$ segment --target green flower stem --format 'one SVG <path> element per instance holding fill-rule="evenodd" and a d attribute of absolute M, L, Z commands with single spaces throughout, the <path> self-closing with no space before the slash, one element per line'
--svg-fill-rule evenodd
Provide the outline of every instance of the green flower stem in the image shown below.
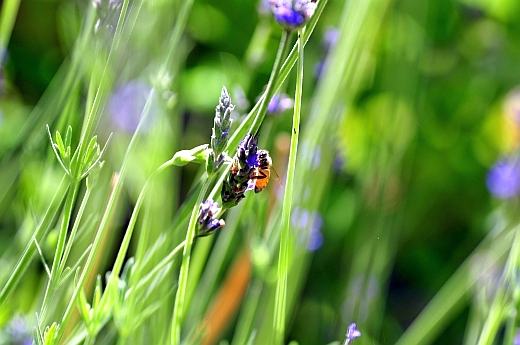
<path fill-rule="evenodd" d="M 178 245 L 165 257 L 156 265 L 153 268 L 153 269 L 140 279 L 136 285 L 135 289 L 137 290 L 144 287 L 147 287 L 150 280 L 163 269 L 169 264 L 173 262 L 173 260 L 180 250 L 184 248 L 186 241 L 183 241 Z"/>
<path fill-rule="evenodd" d="M 188 280 L 188 274 L 192 245 L 194 240 L 197 221 L 200 205 L 203 201 L 210 184 L 210 179 L 206 179 L 202 186 L 202 187 L 192 211 L 188 227 L 180 270 L 178 282 L 178 287 L 174 307 L 171 334 L 171 344 L 176 345 L 180 344 L 181 330 L 181 325 L 185 314 L 184 305 Z"/>
<path fill-rule="evenodd" d="M 19 282 L 25 271 L 28 267 L 37 249 L 33 242 L 33 239 L 39 242 L 48 231 L 53 221 L 61 208 L 60 206 L 65 198 L 65 192 L 70 186 L 69 178 L 66 175 L 62 180 L 54 195 L 54 196 L 41 221 L 35 231 L 33 236 L 27 245 L 22 255 L 16 265 L 7 282 L 0 293 L 0 307 L 3 307 L 5 303 Z"/>
<path fill-rule="evenodd" d="M 69 255 L 72 248 L 73 243 L 83 216 L 84 212 L 92 191 L 92 189 L 87 187 L 85 194 L 83 198 L 72 228 L 71 233 L 67 242 L 66 247 L 61 259 L 58 271 L 60 277 L 65 267 L 66 263 Z"/>
<path fill-rule="evenodd" d="M 501 279 L 499 281 L 503 283 L 497 290 L 490 307 L 481 331 L 477 344 L 480 345 L 493 344 L 501 325 L 508 315 L 508 310 L 513 303 L 513 289 L 517 289 L 517 277 L 516 279 L 520 248 L 520 236 L 519 234 L 520 228 L 516 227 L 512 230 L 514 233 L 514 237 L 505 266 Z"/>
<path fill-rule="evenodd" d="M 2 54 L 4 49 L 7 47 L 17 15 L 19 7 L 21 0 L 5 0 L 3 3 L 1 12 L 0 13 L 0 54 Z M 0 61 L 4 57 L 0 56 Z"/>
<path fill-rule="evenodd" d="M 299 32 L 298 45 L 299 50 L 296 82 L 295 99 L 293 120 L 289 158 L 282 210 L 282 225 L 280 243 L 278 270 L 278 276 L 275 300 L 274 331 L 274 340 L 273 345 L 282 344 L 285 333 L 286 300 L 287 288 L 287 280 L 289 261 L 289 244 L 291 212 L 294 186 L 294 181 L 298 140 L 299 134 L 300 116 L 302 96 L 303 79 L 304 45 L 302 39 L 302 35 L 304 28 Z"/>
<path fill-rule="evenodd" d="M 290 31 L 284 30 L 281 37 L 279 46 L 274 63 L 270 78 L 268 82 L 267 87 L 264 93 L 264 97 L 260 101 L 260 107 L 257 113 L 254 121 L 251 128 L 250 133 L 255 136 L 259 130 L 265 116 L 270 101 L 274 95 L 277 89 L 276 85 L 280 74 L 280 65 L 282 61 L 283 56 L 289 43 Z"/>
<path fill-rule="evenodd" d="M 52 265 L 50 278 L 47 285 L 42 304 L 40 319 L 43 321 L 47 307 L 48 299 L 54 292 L 60 279 L 60 273 L 59 268 L 66 245 L 67 231 L 68 230 L 79 186 L 78 182 L 72 184 L 68 191 L 63 214 L 55 253 Z"/>
<path fill-rule="evenodd" d="M 164 163 L 153 172 L 146 182 L 141 191 L 137 200 L 131 216 L 130 220 L 115 261 L 113 266 L 112 273 L 113 277 L 118 277 L 124 264 L 124 260 L 126 256 L 137 220 L 138 215 L 146 194 L 148 187 L 155 177 L 166 168 L 173 165 L 173 159 Z M 142 247 L 138 252 L 139 253 L 143 251 Z"/>

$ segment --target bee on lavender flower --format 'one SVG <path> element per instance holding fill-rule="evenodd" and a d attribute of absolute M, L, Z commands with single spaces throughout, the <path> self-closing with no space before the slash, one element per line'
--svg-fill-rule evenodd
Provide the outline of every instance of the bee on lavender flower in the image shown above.
<path fill-rule="evenodd" d="M 250 179 L 255 181 L 254 189 L 256 194 L 257 193 L 261 192 L 267 185 L 270 179 L 271 173 L 271 167 L 276 176 L 278 183 L 282 186 L 280 179 L 276 171 L 272 166 L 272 160 L 270 156 L 268 151 L 262 149 L 257 151 L 257 163 L 258 165 L 251 175 Z"/>
<path fill-rule="evenodd" d="M 222 201 L 225 208 L 235 207 L 245 196 L 245 192 L 253 187 L 250 177 L 257 167 L 257 137 L 248 133 L 244 138 L 239 145 L 236 153 L 227 179 L 223 183 L 221 194 Z"/>

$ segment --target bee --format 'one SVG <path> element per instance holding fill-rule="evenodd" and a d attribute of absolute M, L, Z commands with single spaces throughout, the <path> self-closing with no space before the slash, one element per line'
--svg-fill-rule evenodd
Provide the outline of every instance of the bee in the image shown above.
<path fill-rule="evenodd" d="M 272 166 L 272 160 L 267 150 L 258 150 L 257 155 L 258 166 L 251 174 L 250 178 L 255 180 L 254 192 L 257 193 L 261 192 L 267 185 L 270 179 L 271 173 L 270 169 L 273 168 L 273 171 L 276 175 L 277 180 L 281 187 L 281 182 L 278 175 Z"/>

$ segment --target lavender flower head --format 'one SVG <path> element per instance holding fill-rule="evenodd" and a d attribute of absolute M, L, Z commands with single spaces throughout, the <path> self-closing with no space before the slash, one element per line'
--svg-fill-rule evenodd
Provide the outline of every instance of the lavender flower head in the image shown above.
<path fill-rule="evenodd" d="M 219 214 L 221 209 L 216 201 L 215 203 L 212 199 L 208 199 L 200 205 L 199 213 L 198 218 L 198 236 L 200 237 L 207 236 L 213 234 L 217 230 L 225 225 L 225 220 L 214 218 Z"/>
<path fill-rule="evenodd" d="M 251 177 L 259 163 L 258 162 L 258 145 L 257 147 L 258 138 L 255 136 L 248 133 L 240 143 L 233 161 L 228 178 L 224 180 L 221 192 L 223 207 L 228 208 L 236 206 L 245 196 L 245 192 L 248 190 L 254 189 L 254 181 Z"/>
<path fill-rule="evenodd" d="M 224 152 L 228 143 L 230 127 L 232 123 L 231 114 L 235 106 L 231 103 L 231 99 L 225 85 L 222 89 L 220 99 L 215 111 L 214 125 L 212 130 L 211 143 L 211 147 L 212 151 L 208 154 L 207 169 L 208 175 L 215 173 L 223 164 L 226 158 L 226 153 Z"/>
<path fill-rule="evenodd" d="M 518 156 L 511 156 L 498 161 L 489 170 L 486 180 L 487 187 L 491 194 L 500 199 L 508 199 L 520 195 L 520 161 Z"/>
<path fill-rule="evenodd" d="M 316 3 L 310 0 L 269 0 L 273 14 L 276 20 L 281 26 L 287 30 L 296 30 L 306 24 L 306 23 L 314 13 L 316 8 Z"/>
<path fill-rule="evenodd" d="M 345 339 L 344 345 L 348 345 L 352 343 L 353 342 L 355 338 L 357 338 L 361 336 L 361 332 L 357 329 L 356 328 L 356 323 L 351 323 L 347 328 L 346 337 L 346 341 Z"/>

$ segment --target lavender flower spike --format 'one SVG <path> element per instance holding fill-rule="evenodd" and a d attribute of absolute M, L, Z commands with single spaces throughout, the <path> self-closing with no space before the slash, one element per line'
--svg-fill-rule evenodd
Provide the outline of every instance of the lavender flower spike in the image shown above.
<path fill-rule="evenodd" d="M 273 14 L 276 20 L 281 26 L 287 30 L 296 30 L 303 26 L 312 16 L 316 9 L 316 3 L 311 0 L 269 0 Z"/>
<path fill-rule="evenodd" d="M 346 338 L 344 345 L 348 345 L 352 343 L 354 339 L 359 337 L 361 336 L 361 332 L 356 328 L 356 323 L 352 323 L 347 327 Z"/>
<path fill-rule="evenodd" d="M 208 176 L 214 173 L 221 167 L 225 160 L 226 156 L 225 150 L 228 142 L 230 127 L 232 123 L 231 114 L 234 108 L 234 104 L 231 104 L 231 99 L 225 85 L 222 89 L 218 105 L 215 112 L 214 125 L 212 130 L 211 145 L 212 152 L 210 152 L 208 156 L 207 167 Z"/>
<path fill-rule="evenodd" d="M 225 208 L 230 208 L 236 206 L 245 196 L 245 192 L 254 188 L 254 181 L 251 180 L 251 176 L 258 165 L 258 148 L 257 146 L 258 138 L 248 133 L 240 143 L 235 156 L 227 179 L 223 183 L 221 194 L 222 201 Z"/>
<path fill-rule="evenodd" d="M 208 199 L 200 205 L 197 226 L 198 224 L 198 236 L 200 237 L 207 236 L 213 234 L 217 230 L 225 225 L 225 221 L 221 219 L 217 219 L 216 216 L 220 213 L 221 209 L 218 204 L 211 199 Z"/>

